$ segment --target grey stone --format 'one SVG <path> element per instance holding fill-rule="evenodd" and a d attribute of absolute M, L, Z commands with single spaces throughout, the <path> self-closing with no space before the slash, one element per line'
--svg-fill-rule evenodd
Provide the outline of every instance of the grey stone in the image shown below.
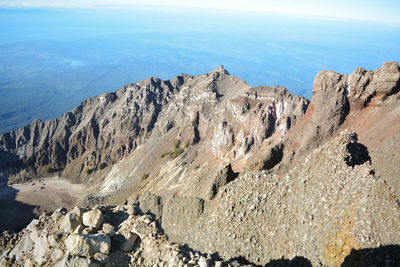
<path fill-rule="evenodd" d="M 109 236 L 105 234 L 86 235 L 84 234 L 73 234 L 75 233 L 69 235 L 65 242 L 66 247 L 69 252 L 73 255 L 83 256 L 87 257 L 88 256 L 93 256 L 95 253 L 100 252 L 105 254 L 109 254 L 111 244 Z"/>
<path fill-rule="evenodd" d="M 109 260 L 109 259 L 108 255 L 107 255 L 103 253 L 95 253 L 93 259 L 94 257 L 94 261 L 95 260 L 101 264 L 106 264 Z"/>
<path fill-rule="evenodd" d="M 115 230 L 113 225 L 112 227 L 112 225 L 108 223 L 104 223 L 102 228 L 103 232 L 107 234 L 112 237 L 113 236 L 115 235 Z"/>
<path fill-rule="evenodd" d="M 200 257 L 199 261 L 198 262 L 199 266 L 202 267 L 209 267 L 209 264 L 206 258 L 204 257 Z"/>
<path fill-rule="evenodd" d="M 34 260 L 40 265 L 42 265 L 46 260 L 46 255 L 49 251 L 49 245 L 47 239 L 48 238 L 44 235 L 42 235 L 37 239 L 35 240 L 34 251 L 33 249 Z"/>
<path fill-rule="evenodd" d="M 78 226 L 82 224 L 82 215 L 83 211 L 81 208 L 77 207 L 74 208 L 74 209 L 66 214 L 60 225 L 60 229 L 61 229 L 65 232 L 69 233 L 74 231 Z"/>
<path fill-rule="evenodd" d="M 29 235 L 24 235 L 21 239 L 19 243 L 12 249 L 9 255 L 10 257 L 15 256 L 16 259 L 18 260 L 24 257 L 22 256 L 32 250 L 34 243 L 30 237 Z"/>
<path fill-rule="evenodd" d="M 133 250 L 134 246 L 135 243 L 138 238 L 138 235 L 134 233 L 129 233 L 129 234 L 126 239 L 126 240 L 122 245 L 122 250 L 126 252 L 129 252 Z"/>
<path fill-rule="evenodd" d="M 51 255 L 52 260 L 57 261 L 64 255 L 64 253 L 61 249 L 57 248 L 55 248 Z"/>
<path fill-rule="evenodd" d="M 102 226 L 103 220 L 104 220 L 102 212 L 98 209 L 94 209 L 87 212 L 83 213 L 83 224 L 86 226 L 92 227 L 98 229 Z"/>

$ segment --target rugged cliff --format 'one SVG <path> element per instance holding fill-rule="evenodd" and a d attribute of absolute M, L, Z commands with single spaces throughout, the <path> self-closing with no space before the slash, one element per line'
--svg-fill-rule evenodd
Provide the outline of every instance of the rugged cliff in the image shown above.
<path fill-rule="evenodd" d="M 297 154 L 300 159 L 314 149 L 336 135 L 343 129 L 349 129 L 357 133 L 361 143 L 365 145 L 369 150 L 373 166 L 377 173 L 390 183 L 396 191 L 398 197 L 400 197 L 400 153 L 400 145 L 399 141 L 400 131 L 400 70 L 397 62 L 386 62 L 378 69 L 374 71 L 369 71 L 359 68 L 349 75 L 337 73 L 333 71 L 321 71 L 315 78 L 311 102 L 303 119 L 290 132 L 287 136 L 285 156 L 287 156 L 285 163 L 293 158 L 293 153 Z"/>

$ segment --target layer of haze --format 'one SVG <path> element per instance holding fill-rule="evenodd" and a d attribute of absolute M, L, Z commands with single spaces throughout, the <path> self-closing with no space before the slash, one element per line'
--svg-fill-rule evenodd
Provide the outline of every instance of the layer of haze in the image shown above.
<path fill-rule="evenodd" d="M 274 0 L 191 0 L 171 0 L 167 1 L 163 0 L 87 0 L 16 0 L 10 1 L 4 0 L 0 0 L 0 7 L 15 7 L 72 8 L 80 7 L 87 8 L 115 8 L 132 7 L 139 4 L 144 5 L 172 7 L 190 7 L 214 9 L 223 9 L 255 11 L 262 11 L 282 13 L 295 14 L 311 15 L 323 17 L 331 17 L 357 19 L 369 21 L 378 21 L 385 22 L 400 23 L 400 5 L 398 0 L 383 0 L 379 1 L 375 0 L 337 0 L 333 1 L 319 0 L 282 0 L 278 1 Z"/>
<path fill-rule="evenodd" d="M 400 29 L 395 25 L 396 21 L 382 23 L 304 16 L 231 9 L 204 9 L 189 7 L 176 7 L 179 1 L 172 2 L 171 6 L 143 6 L 127 9 L 115 8 L 119 5 L 124 5 L 123 1 L 116 1 L 114 8 L 45 8 L 37 9 L 9 8 L 0 10 L 0 133 L 28 124 L 34 119 L 48 119 L 57 117 L 76 106 L 85 98 L 117 89 L 130 82 L 134 82 L 153 76 L 168 79 L 181 73 L 200 74 L 210 71 L 221 64 L 233 75 L 243 78 L 251 85 L 283 85 L 294 93 L 311 98 L 313 78 L 321 69 L 333 69 L 338 72 L 349 73 L 359 66 L 369 69 L 376 69 L 385 61 L 400 61 Z M 10 2 L 20 5 L 27 1 L 1 1 L 0 5 Z M 66 1 L 51 1 L 60 4 Z M 30 2 L 40 4 L 46 1 Z M 96 1 L 101 4 L 107 1 Z"/>

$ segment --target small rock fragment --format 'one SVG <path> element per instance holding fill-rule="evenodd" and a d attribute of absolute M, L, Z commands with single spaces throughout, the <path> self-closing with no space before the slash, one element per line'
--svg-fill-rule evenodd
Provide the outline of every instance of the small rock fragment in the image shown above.
<path fill-rule="evenodd" d="M 133 233 L 130 233 L 127 238 L 127 239 L 122 245 L 122 250 L 124 250 L 126 252 L 132 251 L 133 248 L 136 241 L 138 237 L 138 235 Z"/>
<path fill-rule="evenodd" d="M 113 225 L 112 227 L 112 225 L 108 223 L 104 223 L 102 228 L 103 232 L 107 234 L 112 237 L 113 236 L 115 235 L 115 230 Z"/>
<path fill-rule="evenodd" d="M 74 233 L 81 234 L 82 234 L 83 230 L 84 230 L 84 226 L 82 225 L 78 225 L 80 226 L 76 227 L 76 230 L 75 228 Z"/>
<path fill-rule="evenodd" d="M 106 254 L 102 253 L 98 253 L 100 252 L 94 254 L 94 260 L 95 260 L 101 264 L 106 264 L 108 262 L 109 258 Z"/>

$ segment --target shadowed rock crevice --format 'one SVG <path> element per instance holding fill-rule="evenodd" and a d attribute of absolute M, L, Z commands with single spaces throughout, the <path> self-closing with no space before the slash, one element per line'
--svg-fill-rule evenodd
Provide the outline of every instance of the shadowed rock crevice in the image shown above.
<path fill-rule="evenodd" d="M 269 113 L 267 119 L 267 120 L 269 123 L 269 124 L 265 132 L 265 139 L 269 138 L 275 132 L 276 118 L 272 113 Z"/>
<path fill-rule="evenodd" d="M 92 119 L 90 121 L 90 126 L 92 131 L 91 133 L 96 141 L 98 140 L 100 132 L 99 126 L 95 118 L 93 116 Z"/>
<path fill-rule="evenodd" d="M 211 182 L 211 186 L 210 190 L 208 194 L 209 199 L 210 199 L 214 198 L 217 194 L 220 188 L 233 181 L 239 176 L 239 173 L 235 173 L 232 169 L 232 168 L 231 164 L 227 164 L 223 169 L 219 171 L 215 177 Z"/>
<path fill-rule="evenodd" d="M 344 102 L 343 107 L 341 111 L 341 114 L 339 124 L 343 124 L 343 123 L 348 115 L 349 115 L 350 111 L 350 104 L 348 100 L 347 95 L 345 95 L 345 100 L 342 102 Z"/>
<path fill-rule="evenodd" d="M 384 266 L 393 267 L 400 266 L 400 245 L 389 245 L 387 246 L 382 246 L 375 248 L 370 248 L 362 249 L 358 250 L 352 249 L 350 255 L 347 256 L 341 266 L 344 267 L 356 267 L 379 266 Z"/>
<path fill-rule="evenodd" d="M 353 167 L 357 165 L 361 165 L 367 162 L 371 163 L 371 158 L 369 154 L 368 150 L 366 146 L 360 143 L 358 143 L 358 137 L 356 133 L 346 132 L 342 132 L 342 136 L 345 133 L 347 136 L 347 142 L 345 146 L 346 151 L 346 155 L 344 159 L 347 165 Z"/>
<path fill-rule="evenodd" d="M 192 143 L 193 145 L 198 143 L 200 140 L 199 123 L 199 117 L 200 119 L 199 111 L 197 111 L 194 120 L 192 122 L 193 132 Z"/>
<path fill-rule="evenodd" d="M 276 260 L 272 260 L 264 266 L 267 267 L 312 267 L 312 265 L 310 261 L 308 259 L 301 256 L 297 256 L 291 260 L 285 259 Z"/>
<path fill-rule="evenodd" d="M 396 86 L 394 88 L 387 96 L 388 97 L 392 95 L 394 95 L 400 92 L 400 78 L 397 82 Z"/>
<path fill-rule="evenodd" d="M 261 265 L 257 265 L 249 261 L 243 256 L 239 256 L 237 257 L 232 258 L 228 261 L 232 262 L 242 265 L 258 267 L 261 267 Z"/>
<path fill-rule="evenodd" d="M 271 169 L 281 162 L 281 161 L 283 157 L 284 145 L 282 144 L 278 144 L 270 149 L 267 154 L 267 157 L 262 161 L 262 165 L 261 169 L 263 170 L 267 170 Z"/>
<path fill-rule="evenodd" d="M 360 165 L 365 163 L 366 162 L 371 162 L 371 158 L 369 155 L 368 149 L 365 145 L 358 143 L 350 143 L 346 145 L 346 148 L 350 155 L 349 155 L 345 158 L 346 164 L 352 167 L 356 165 Z"/>
<path fill-rule="evenodd" d="M 21 168 L 23 164 L 21 159 L 16 155 L 12 153 L 0 150 L 0 163 L 1 173 L 8 172 L 14 172 L 11 170 L 18 170 L 19 172 L 19 168 Z M 5 177 L 3 178 L 8 178 L 6 177 Z"/>
<path fill-rule="evenodd" d="M 36 206 L 23 203 L 16 200 L 18 190 L 8 186 L 5 181 L 0 180 L 0 232 L 4 230 L 20 231 L 34 219 L 37 218 L 37 214 L 34 212 L 37 207 Z"/>

